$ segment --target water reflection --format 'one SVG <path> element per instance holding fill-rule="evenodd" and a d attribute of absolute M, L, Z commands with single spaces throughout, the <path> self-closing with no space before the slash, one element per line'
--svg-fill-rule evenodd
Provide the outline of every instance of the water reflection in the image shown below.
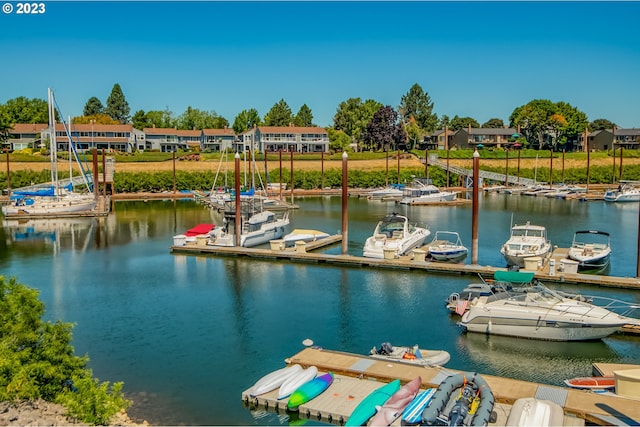
<path fill-rule="evenodd" d="M 524 380 L 555 385 L 563 385 L 564 379 L 588 375 L 591 371 L 593 362 L 611 362 L 618 361 L 619 357 L 615 350 L 604 341 L 576 342 L 557 342 L 532 340 L 475 333 L 463 333 L 458 337 L 456 345 L 461 357 L 473 362 L 480 371 L 495 375 Z M 553 376 L 549 375 L 549 369 L 553 369 Z"/>

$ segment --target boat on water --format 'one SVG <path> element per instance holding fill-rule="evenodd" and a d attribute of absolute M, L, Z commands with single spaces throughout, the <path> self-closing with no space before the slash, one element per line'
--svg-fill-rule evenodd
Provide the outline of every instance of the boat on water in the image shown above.
<path fill-rule="evenodd" d="M 474 298 L 468 305 L 468 309 L 462 316 L 460 324 L 466 331 L 470 332 L 554 341 L 572 341 L 595 340 L 609 336 L 625 325 L 636 321 L 636 320 L 612 311 L 607 308 L 590 303 L 583 298 L 571 298 L 560 294 L 539 283 L 529 290 L 520 290 L 516 292 L 499 292 L 493 295 Z"/>
<path fill-rule="evenodd" d="M 477 373 L 464 372 L 448 376 L 442 381 L 422 414 L 422 425 L 476 426 L 487 426 L 491 420 L 495 421 L 498 415 L 493 413 L 495 401 L 493 394 L 487 382 Z"/>
<path fill-rule="evenodd" d="M 317 230 L 309 229 L 294 229 L 289 233 L 283 236 L 282 240 L 284 240 L 286 246 L 290 246 L 294 245 L 296 241 L 312 242 L 324 238 L 329 237 L 328 233 Z"/>
<path fill-rule="evenodd" d="M 428 246 L 428 254 L 434 261 L 451 262 L 461 262 L 467 257 L 468 249 L 463 245 L 459 235 L 457 232 L 445 231 L 436 231 L 434 239 Z"/>
<path fill-rule="evenodd" d="M 610 389 L 615 387 L 615 376 L 591 376 L 589 377 L 577 377 L 569 379 L 564 380 L 564 383 L 568 386 L 572 388 L 587 389 Z"/>
<path fill-rule="evenodd" d="M 427 228 L 419 227 L 410 223 L 407 217 L 396 213 L 388 214 L 378 222 L 373 233 L 365 242 L 363 250 L 363 256 L 371 258 L 385 258 L 385 252 L 389 253 L 394 257 L 401 256 L 407 254 L 412 250 L 422 246 L 427 238 L 431 233 Z"/>
<path fill-rule="evenodd" d="M 551 241 L 547 239 L 547 232 L 545 226 L 533 225 L 527 221 L 525 225 L 514 225 L 511 229 L 510 237 L 502 246 L 500 251 L 507 262 L 508 266 L 512 266 L 524 267 L 526 258 L 538 257 L 544 259 L 550 256 L 552 249 Z"/>
<path fill-rule="evenodd" d="M 489 281 L 484 280 L 480 283 L 472 283 L 468 285 L 461 291 L 451 293 L 445 301 L 446 307 L 451 313 L 455 313 L 461 316 L 466 312 L 471 301 L 475 298 L 484 296 L 487 297 L 500 292 L 516 292 L 520 289 L 525 289 L 531 287 L 536 273 L 531 272 L 517 271 L 505 271 L 497 270 L 493 276 L 493 280 Z"/>
<path fill-rule="evenodd" d="M 604 201 L 609 202 L 636 202 L 640 201 L 640 188 L 637 182 L 631 181 L 622 181 L 616 189 L 611 189 L 606 191 L 604 195 Z"/>
<path fill-rule="evenodd" d="M 457 192 L 453 191 L 442 191 L 427 179 L 415 178 L 411 184 L 404 189 L 400 204 L 418 204 L 434 202 L 448 202 L 456 200 L 457 196 Z"/>
<path fill-rule="evenodd" d="M 205 244 L 214 234 L 219 232 L 220 230 L 216 228 L 215 224 L 202 223 L 204 224 L 199 224 L 192 228 L 185 231 L 184 233 L 176 235 L 173 238 L 174 246 L 183 246 L 187 244 L 191 244 L 196 243 L 199 239 L 204 241 Z"/>
<path fill-rule="evenodd" d="M 609 266 L 611 251 L 609 233 L 595 230 L 582 230 L 575 232 L 573 240 L 568 252 L 568 258 L 578 262 L 578 271 L 601 271 L 605 269 Z"/>
<path fill-rule="evenodd" d="M 367 199 L 399 199 L 403 196 L 404 188 L 404 184 L 390 184 L 389 186 L 384 188 L 373 190 L 367 193 Z"/>
<path fill-rule="evenodd" d="M 87 191 L 83 193 L 74 191 L 73 183 L 70 179 L 68 184 L 63 186 L 58 176 L 57 146 L 57 135 L 55 113 L 55 101 L 53 91 L 48 88 L 48 108 L 49 132 L 51 140 L 50 147 L 51 183 L 47 186 L 21 191 L 13 191 L 10 197 L 11 203 L 2 206 L 2 212 L 6 217 L 17 216 L 37 217 L 44 216 L 62 216 L 66 214 L 91 213 L 97 206 L 97 200 L 93 192 L 93 188 L 85 172 L 85 168 L 80 162 L 67 124 L 63 122 L 65 132 L 69 140 L 69 163 L 74 156 L 80 166 L 83 181 L 86 186 Z"/>
<path fill-rule="evenodd" d="M 450 354 L 444 350 L 431 350 L 421 349 L 418 345 L 410 346 L 394 346 L 387 342 L 383 342 L 379 349 L 375 346 L 371 349 L 369 354 L 372 358 L 394 362 L 424 366 L 443 366 L 450 361 Z"/>
<path fill-rule="evenodd" d="M 243 220 L 241 225 L 240 246 L 245 247 L 252 247 L 267 243 L 271 240 L 279 239 L 284 236 L 285 230 L 290 223 L 287 210 L 280 217 L 273 212 L 268 210 L 263 210 L 254 214 Z M 212 235 L 207 244 L 217 246 L 235 246 L 235 234 L 226 231 L 231 221 L 225 218 L 226 222 L 225 229 L 222 233 Z"/>

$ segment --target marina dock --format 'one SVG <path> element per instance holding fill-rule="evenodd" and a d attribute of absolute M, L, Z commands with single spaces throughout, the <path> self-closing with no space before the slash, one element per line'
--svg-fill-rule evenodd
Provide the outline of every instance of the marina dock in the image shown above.
<path fill-rule="evenodd" d="M 299 364 L 303 367 L 316 366 L 320 372 L 331 372 L 335 374 L 334 382 L 327 391 L 299 408 L 301 418 L 314 419 L 339 425 L 343 424 L 360 401 L 369 393 L 384 384 L 398 378 L 405 383 L 419 376 L 422 378 L 422 389 L 436 387 L 449 375 L 460 371 L 437 367 L 427 367 L 377 360 L 366 356 L 317 348 L 305 348 L 300 352 L 286 359 L 286 364 Z M 494 409 L 498 416 L 496 422 L 489 425 L 505 425 L 511 405 L 519 398 L 532 397 L 553 401 L 562 407 L 565 413 L 564 425 L 583 425 L 587 422 L 599 425 L 637 425 L 640 419 L 640 407 L 636 400 L 620 396 L 607 395 L 563 387 L 552 386 L 481 374 L 490 386 L 496 401 Z M 242 395 L 242 400 L 246 405 L 263 407 L 277 411 L 286 410 L 286 400 L 277 401 L 277 391 L 251 398 L 247 389 Z"/>
<path fill-rule="evenodd" d="M 485 277 L 493 275 L 495 271 L 503 271 L 507 269 L 490 266 L 484 266 L 476 264 L 464 264 L 429 261 L 423 258 L 427 250 L 422 250 L 421 256 L 411 255 L 402 256 L 391 259 L 378 259 L 351 255 L 318 253 L 312 251 L 341 242 L 342 236 L 338 234 L 291 248 L 274 249 L 270 248 L 255 248 L 233 247 L 193 244 L 181 246 L 171 246 L 170 251 L 175 254 L 194 255 L 229 256 L 240 256 L 260 259 L 283 260 L 306 263 L 321 263 L 346 266 L 391 269 L 418 270 L 435 273 L 481 276 Z M 587 284 L 596 286 L 632 289 L 640 289 L 640 278 L 635 278 L 585 274 L 560 271 L 561 259 L 566 258 L 567 248 L 556 248 L 550 258 L 555 260 L 556 269 L 552 272 L 548 261 L 534 271 L 536 278 L 549 283 L 562 283 Z"/>

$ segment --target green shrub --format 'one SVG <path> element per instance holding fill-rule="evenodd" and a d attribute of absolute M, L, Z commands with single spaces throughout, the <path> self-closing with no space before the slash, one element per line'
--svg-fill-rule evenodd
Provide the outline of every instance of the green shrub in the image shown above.
<path fill-rule="evenodd" d="M 14 277 L 7 281 L 4 276 L 0 276 L 0 401 L 31 399 L 38 399 L 65 404 L 72 415 L 84 422 L 94 424 L 107 424 L 111 417 L 132 404 L 122 396 L 122 383 L 116 383 L 109 389 L 109 383 L 99 384 L 87 366 L 89 360 L 87 356 L 80 357 L 75 355 L 72 345 L 72 324 L 59 322 L 54 323 L 42 321 L 45 306 L 38 298 L 38 291 L 18 283 Z"/>

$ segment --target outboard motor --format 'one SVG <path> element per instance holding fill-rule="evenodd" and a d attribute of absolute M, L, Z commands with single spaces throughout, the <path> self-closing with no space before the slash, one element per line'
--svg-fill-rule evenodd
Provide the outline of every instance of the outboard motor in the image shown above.
<path fill-rule="evenodd" d="M 392 354 L 393 350 L 393 347 L 390 342 L 383 342 L 381 345 L 380 351 L 379 353 L 384 355 L 388 355 Z"/>
<path fill-rule="evenodd" d="M 469 412 L 470 406 L 473 402 L 475 393 L 472 385 L 467 384 L 464 388 L 462 392 L 462 396 L 457 399 L 449 414 L 449 426 L 463 426 L 466 418 Z"/>

